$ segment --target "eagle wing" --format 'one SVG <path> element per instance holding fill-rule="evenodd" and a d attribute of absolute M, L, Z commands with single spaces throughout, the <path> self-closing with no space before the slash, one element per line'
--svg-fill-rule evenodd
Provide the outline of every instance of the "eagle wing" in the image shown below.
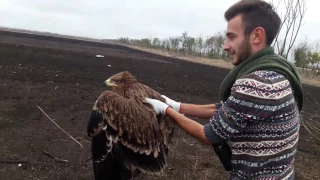
<path fill-rule="evenodd" d="M 161 95 L 161 94 L 144 84 L 140 83 L 136 83 L 133 87 L 127 88 L 125 95 L 125 97 L 130 98 L 134 98 L 138 101 L 147 97 L 154 99 L 161 100 L 159 101 L 165 102 L 165 100 Z M 168 116 L 162 115 L 158 115 L 157 117 L 158 121 L 158 125 L 160 130 L 160 132 L 162 135 L 162 141 L 165 145 L 166 151 L 168 151 L 169 145 L 173 136 L 174 130 L 174 124 L 172 119 Z"/>
<path fill-rule="evenodd" d="M 165 156 L 166 147 L 160 142 L 163 138 L 159 128 L 157 116 L 151 105 L 121 96 L 111 91 L 104 91 L 99 97 L 94 106 L 89 122 L 87 131 L 89 136 L 96 136 L 101 135 L 101 133 L 105 134 L 104 140 L 103 144 L 98 145 L 93 148 L 93 161 L 98 162 L 103 162 L 112 151 L 117 147 L 117 153 L 123 160 L 127 162 L 126 166 L 134 165 L 141 170 L 154 171 L 160 171 L 166 165 Z M 99 147 L 103 147 L 103 149 L 99 149 Z"/>

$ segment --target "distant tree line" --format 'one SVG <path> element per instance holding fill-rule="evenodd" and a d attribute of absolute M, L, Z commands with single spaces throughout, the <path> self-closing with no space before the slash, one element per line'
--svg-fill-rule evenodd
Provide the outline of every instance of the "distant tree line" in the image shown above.
<path fill-rule="evenodd" d="M 180 36 L 165 38 L 166 39 L 154 38 L 130 39 L 128 37 L 124 37 L 118 38 L 118 42 L 124 44 L 156 49 L 165 50 L 171 53 L 176 53 L 186 55 L 201 56 L 213 59 L 222 59 L 227 60 L 229 57 L 227 53 L 223 51 L 223 46 L 225 39 L 225 33 L 219 32 L 211 36 L 205 37 L 192 37 L 188 35 L 187 30 L 180 35 Z"/>

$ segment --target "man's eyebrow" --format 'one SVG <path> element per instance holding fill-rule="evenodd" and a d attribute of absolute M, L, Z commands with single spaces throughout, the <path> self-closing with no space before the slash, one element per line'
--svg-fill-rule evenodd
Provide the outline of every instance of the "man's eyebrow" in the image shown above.
<path fill-rule="evenodd" d="M 234 36 L 235 34 L 231 32 L 227 32 L 226 35 L 227 36 Z"/>

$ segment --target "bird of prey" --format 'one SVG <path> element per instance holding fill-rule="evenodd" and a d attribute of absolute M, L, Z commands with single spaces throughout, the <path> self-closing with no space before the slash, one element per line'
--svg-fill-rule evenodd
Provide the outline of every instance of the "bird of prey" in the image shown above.
<path fill-rule="evenodd" d="M 165 102 L 161 95 L 148 86 L 141 83 L 133 76 L 127 70 L 116 74 L 107 79 L 104 84 L 112 89 L 104 91 L 98 98 L 94 105 L 87 127 L 87 133 L 91 138 L 91 148 L 94 176 L 96 180 L 131 180 L 144 172 L 153 173 L 158 173 L 163 171 L 166 166 L 169 145 L 173 136 L 174 126 L 173 121 L 167 116 L 156 114 L 151 105 L 144 102 L 146 97 L 160 100 Z"/>

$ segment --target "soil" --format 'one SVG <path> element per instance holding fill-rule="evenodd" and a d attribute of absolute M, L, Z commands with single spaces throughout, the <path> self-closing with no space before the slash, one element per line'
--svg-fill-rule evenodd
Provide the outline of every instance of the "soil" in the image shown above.
<path fill-rule="evenodd" d="M 156 90 L 178 101 L 193 103 L 213 103 L 219 101 L 218 94 L 220 84 L 229 70 L 180 60 L 131 49 L 120 45 L 83 42 L 63 40 L 58 38 L 47 38 L 16 33 L 0 33 L 0 173 L 1 179 L 11 180 L 32 179 L 93 179 L 92 167 L 90 157 L 90 141 L 86 134 L 86 126 L 93 104 L 98 96 L 105 90 L 102 86 L 102 82 L 115 73 L 128 70 L 138 79 Z M 161 175 L 144 175 L 141 179 L 169 180 L 226 179 L 227 175 L 211 147 L 202 144 L 189 136 L 179 129 L 176 130 L 171 150 L 167 168 Z M 296 174 L 296 179 L 320 179 L 320 142 L 311 136 L 305 129 L 301 127 L 299 146 L 295 164 Z M 319 87 L 304 85 L 305 98 L 304 117 L 319 123 L 319 102 L 320 98 Z M 81 143 L 83 147 L 73 141 L 56 126 L 39 110 L 37 106 L 41 107 L 58 124 Z M 194 119 L 205 125 L 209 120 L 199 119 Z M 101 54 L 105 57 L 95 57 Z"/>

